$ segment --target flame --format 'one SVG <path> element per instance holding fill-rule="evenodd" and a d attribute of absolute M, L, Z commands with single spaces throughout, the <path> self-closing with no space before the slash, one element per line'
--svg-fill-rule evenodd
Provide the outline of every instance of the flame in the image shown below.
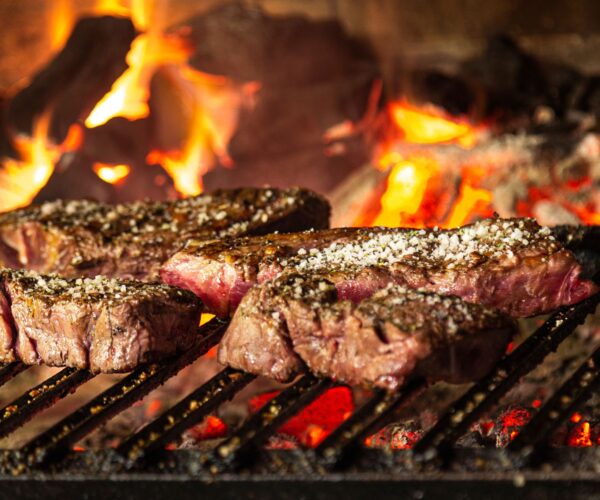
<path fill-rule="evenodd" d="M 475 207 L 482 203 L 484 203 L 487 207 L 492 201 L 492 194 L 489 190 L 478 188 L 474 188 L 467 184 L 462 184 L 460 196 L 453 206 L 451 214 L 445 227 L 452 228 L 463 225 L 474 211 Z"/>
<path fill-rule="evenodd" d="M 443 167 L 436 158 L 423 152 L 417 153 L 403 154 L 398 151 L 399 147 L 408 143 L 429 145 L 451 143 L 463 149 L 471 149 L 485 132 L 484 128 L 471 125 L 466 119 L 449 117 L 436 107 L 430 106 L 420 108 L 410 104 L 405 99 L 388 104 L 387 110 L 392 130 L 381 146 L 375 163 L 378 169 L 389 172 L 385 191 L 380 199 L 381 208 L 377 216 L 370 222 L 374 225 L 420 227 L 432 226 L 455 227 L 464 224 L 475 213 L 489 215 L 493 194 L 480 186 L 487 173 L 485 169 L 471 166 L 461 166 L 462 183 L 458 197 L 448 214 L 442 218 L 437 212 L 440 198 L 447 199 L 448 193 L 440 188 L 447 184 Z"/>
<path fill-rule="evenodd" d="M 87 128 L 94 128 L 104 124 L 114 117 L 123 117 L 133 120 L 147 117 L 149 113 L 148 101 L 150 80 L 153 74 L 160 65 L 171 63 L 182 63 L 186 61 L 189 55 L 189 49 L 179 38 L 164 36 L 154 30 L 150 30 L 146 33 L 138 36 L 133 42 L 126 59 L 129 68 L 116 80 L 111 89 L 96 105 L 84 122 Z"/>
<path fill-rule="evenodd" d="M 399 160 L 392 168 L 387 181 L 387 188 L 381 199 L 381 210 L 374 223 L 375 225 L 392 226 L 398 226 L 409 221 L 405 215 L 415 214 L 419 209 L 427 187 L 428 180 L 434 175 L 436 168 L 435 164 L 424 158 L 413 158 L 409 160 Z"/>
<path fill-rule="evenodd" d="M 56 0 L 51 3 L 50 18 L 49 22 L 50 26 L 50 46 L 52 51 L 55 51 L 61 48 L 65 43 L 74 24 L 73 12 L 70 0 Z"/>
<path fill-rule="evenodd" d="M 258 88 L 256 82 L 250 82 L 240 87 L 233 84 L 225 77 L 211 75 L 182 66 L 178 71 L 178 81 L 188 96 L 188 101 L 192 114 L 192 121 L 187 138 L 181 150 L 175 151 L 152 151 L 147 158 L 148 163 L 160 163 L 174 180 L 175 189 L 185 195 L 192 196 L 202 193 L 202 176 L 213 167 L 217 159 L 225 166 L 230 166 L 232 163 L 227 151 L 227 145 L 236 128 L 239 110 Z"/>
<path fill-rule="evenodd" d="M 60 149 L 50 144 L 48 140 L 48 131 L 51 115 L 49 109 L 34 121 L 32 137 L 18 136 L 14 141 L 14 145 L 21 159 L 17 160 L 8 158 L 3 161 L 3 167 L 0 171 L 0 211 L 6 211 L 28 205 L 47 182 L 54 171 L 54 166 L 60 155 Z"/>
<path fill-rule="evenodd" d="M 92 166 L 94 171 L 100 179 L 110 184 L 118 184 L 128 176 L 131 170 L 131 168 L 127 165 L 122 164 L 116 165 L 112 165 L 100 163 L 96 163 Z"/>
<path fill-rule="evenodd" d="M 164 16 L 156 10 L 157 2 L 146 2 L 142 0 L 133 0 L 130 13 L 137 29 L 145 31 L 134 40 L 126 59 L 129 67 L 113 85 L 111 91 L 100 100 L 85 121 L 87 128 L 99 127 L 114 117 L 123 117 L 131 120 L 144 118 L 149 115 L 148 101 L 150 80 L 159 68 L 167 67 L 177 74 L 177 82 L 188 98 L 192 117 L 186 139 L 180 151 L 152 150 L 146 159 L 148 163 L 160 164 L 172 178 L 177 191 L 186 197 L 202 193 L 202 176 L 212 168 L 218 159 L 224 166 L 230 166 L 232 162 L 227 153 L 227 145 L 237 126 L 238 112 L 244 97 L 253 96 L 258 88 L 254 81 L 241 87 L 233 84 L 225 77 L 209 75 L 192 69 L 186 64 L 192 49 L 182 37 L 164 35 L 159 22 Z M 118 1 L 103 1 L 97 9 L 119 14 L 128 13 Z"/>
<path fill-rule="evenodd" d="M 410 143 L 425 144 L 455 142 L 466 148 L 474 147 L 478 137 L 478 130 L 464 120 L 459 120 L 447 117 L 442 111 L 432 105 L 422 109 L 403 101 L 389 104 L 389 110 L 393 123 L 403 132 L 405 141 Z"/>

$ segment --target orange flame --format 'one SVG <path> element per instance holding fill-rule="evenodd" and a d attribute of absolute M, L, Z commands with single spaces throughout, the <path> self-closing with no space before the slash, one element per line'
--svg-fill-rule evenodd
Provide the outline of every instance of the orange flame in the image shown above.
<path fill-rule="evenodd" d="M 208 75 L 189 68 L 186 63 L 192 49 L 181 37 L 164 35 L 159 22 L 164 16 L 154 8 L 158 4 L 139 0 L 134 0 L 131 5 L 131 14 L 136 28 L 145 31 L 134 40 L 126 59 L 129 67 L 113 85 L 112 89 L 97 104 L 85 121 L 87 128 L 97 127 L 116 117 L 139 119 L 149 116 L 148 100 L 150 80 L 159 68 L 169 66 L 177 76 L 177 83 L 187 95 L 192 116 L 186 138 L 181 151 L 168 151 L 154 150 L 147 156 L 147 162 L 160 164 L 172 178 L 177 192 L 187 196 L 196 195 L 202 192 L 202 176 L 214 166 L 218 158 L 223 165 L 232 165 L 227 152 L 227 145 L 237 125 L 238 112 L 244 97 L 243 93 L 254 85 L 238 87 L 224 77 Z M 99 5 L 99 9 L 123 14 L 123 8 L 119 2 L 105 0 Z"/>
<path fill-rule="evenodd" d="M 239 87 L 224 77 L 211 75 L 185 67 L 179 67 L 177 73 L 177 83 L 186 94 L 192 114 L 192 118 L 186 141 L 181 150 L 175 151 L 152 151 L 147 158 L 148 163 L 160 163 L 173 179 L 176 190 L 185 195 L 196 195 L 202 192 L 202 176 L 213 167 L 217 159 L 224 165 L 228 166 L 232 163 L 227 151 L 227 145 L 236 128 L 239 110 L 258 87 L 255 81 Z"/>
<path fill-rule="evenodd" d="M 93 166 L 93 170 L 100 179 L 110 184 L 118 184 L 128 176 L 131 170 L 131 168 L 127 165 L 122 164 L 116 165 L 112 165 L 100 163 L 95 163 Z"/>
<path fill-rule="evenodd" d="M 141 0 L 134 0 L 131 5 L 131 16 L 137 29 L 145 31 L 134 40 L 126 59 L 129 68 L 115 81 L 110 92 L 105 95 L 96 105 L 85 121 L 85 125 L 89 128 L 97 127 L 116 117 L 122 117 L 130 119 L 137 119 L 147 117 L 149 113 L 148 102 L 150 80 L 153 74 L 160 65 L 168 63 L 184 63 L 188 58 L 190 49 L 184 44 L 180 38 L 164 36 L 158 23 L 161 18 L 160 13 L 148 7 L 151 2 L 145 2 Z M 98 6 L 97 10 L 121 15 L 130 13 L 119 2 L 103 0 Z"/>
<path fill-rule="evenodd" d="M 28 205 L 47 182 L 54 171 L 54 165 L 61 153 L 58 148 L 49 144 L 48 137 L 48 130 L 50 119 L 50 111 L 46 111 L 34 121 L 32 137 L 19 136 L 15 140 L 15 147 L 19 154 L 21 160 L 5 159 L 3 163 L 3 167 L 0 171 L 0 211 L 6 211 Z"/>
<path fill-rule="evenodd" d="M 427 182 L 435 172 L 437 166 L 432 162 L 423 158 L 413 158 L 409 160 L 399 160 L 393 166 L 387 180 L 387 188 L 381 199 L 381 210 L 374 223 L 375 225 L 398 226 L 407 222 L 406 214 L 415 214 L 419 208 L 427 187 Z"/>
<path fill-rule="evenodd" d="M 484 130 L 470 125 L 466 120 L 450 118 L 437 108 L 431 106 L 419 108 L 402 100 L 391 104 L 387 107 L 392 127 L 392 141 L 384 145 L 376 163 L 377 168 L 389 172 L 385 191 L 380 200 L 381 206 L 380 211 L 373 221 L 373 225 L 422 227 L 430 225 L 453 227 L 463 224 L 475 210 L 490 204 L 492 199 L 490 192 L 477 185 L 484 175 L 478 169 L 468 168 L 464 175 L 459 197 L 445 220 L 435 220 L 435 212 L 432 208 L 437 202 L 437 198 L 444 193 L 435 190 L 434 185 L 439 187 L 443 169 L 437 160 L 418 154 L 404 155 L 397 151 L 397 145 L 404 143 L 424 144 L 453 143 L 464 149 L 473 147 Z M 423 210 L 426 203 L 429 209 Z M 470 174 L 471 170 L 478 175 Z"/>
<path fill-rule="evenodd" d="M 56 0 L 51 3 L 52 7 L 50 11 L 50 18 L 49 23 L 51 28 L 50 33 L 50 46 L 52 51 L 55 51 L 61 48 L 65 43 L 73 26 L 74 22 L 73 13 L 70 0 Z"/>
<path fill-rule="evenodd" d="M 460 121 L 452 118 L 446 117 L 442 111 L 432 106 L 425 108 L 419 108 L 409 104 L 405 101 L 390 104 L 389 109 L 391 117 L 396 126 L 403 132 L 405 141 L 410 143 L 425 144 L 456 142 L 466 149 L 471 147 L 477 142 L 478 131 L 465 121 Z"/>

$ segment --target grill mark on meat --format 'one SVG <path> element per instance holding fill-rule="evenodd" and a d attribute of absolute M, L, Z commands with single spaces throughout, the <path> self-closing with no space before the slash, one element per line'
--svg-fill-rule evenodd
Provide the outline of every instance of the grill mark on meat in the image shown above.
<path fill-rule="evenodd" d="M 381 342 L 385 344 L 389 344 L 390 342 L 381 325 L 379 321 L 375 320 L 372 326 L 375 333 Z"/>
<path fill-rule="evenodd" d="M 497 311 L 453 297 L 391 285 L 358 303 L 339 299 L 334 283 L 324 278 L 287 275 L 255 287 L 244 298 L 219 346 L 219 361 L 235 368 L 285 381 L 307 369 L 319 376 L 326 376 L 350 384 L 364 384 L 395 391 L 410 375 L 422 375 L 433 381 L 464 382 L 480 378 L 499 360 L 516 329 L 515 321 Z M 270 323 L 273 316 L 277 319 L 277 335 L 270 334 L 248 339 L 247 333 L 255 330 L 248 321 Z M 266 352 L 277 352 L 286 369 L 276 371 L 262 354 Z M 475 360 L 469 356 L 478 349 L 482 354 Z M 284 344 L 288 336 L 292 346 Z M 262 364 L 255 362 L 262 359 L 266 361 Z"/>
<path fill-rule="evenodd" d="M 326 275 L 336 286 L 341 298 L 359 301 L 392 282 L 403 286 L 459 296 L 466 300 L 494 307 L 516 317 L 531 316 L 548 312 L 560 306 L 579 302 L 598 290 L 594 283 L 581 277 L 581 267 L 572 253 L 560 246 L 547 228 L 542 228 L 532 219 L 487 219 L 471 225 L 451 230 L 417 230 L 398 228 L 344 228 L 260 237 L 229 238 L 222 241 L 207 243 L 191 241 L 162 266 L 161 275 L 164 282 L 187 288 L 200 296 L 214 313 L 221 316 L 232 315 L 245 290 L 283 274 Z M 226 273 L 227 277 L 216 286 L 217 278 Z"/>
<path fill-rule="evenodd" d="M 326 200 L 313 192 L 300 188 L 280 189 L 260 188 L 246 188 L 212 193 L 170 202 L 138 202 L 116 205 L 110 205 L 88 201 L 58 201 L 0 214 L 0 266 L 28 269 L 43 273 L 56 273 L 66 277 L 91 276 L 99 275 L 151 281 L 157 280 L 160 265 L 182 247 L 188 239 L 213 240 L 220 237 L 280 231 L 301 230 L 313 227 L 321 228 L 328 227 L 330 208 Z M 13 252 L 1 250 L 5 247 L 13 248 Z"/>

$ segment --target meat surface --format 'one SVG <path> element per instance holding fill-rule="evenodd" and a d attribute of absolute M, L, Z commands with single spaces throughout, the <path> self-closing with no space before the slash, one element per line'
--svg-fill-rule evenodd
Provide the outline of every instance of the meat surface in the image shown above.
<path fill-rule="evenodd" d="M 243 299 L 219 347 L 218 359 L 223 364 L 285 382 L 307 368 L 316 375 L 329 377 L 353 385 L 361 384 L 395 390 L 411 375 L 421 375 L 432 381 L 441 380 L 458 383 L 475 380 L 486 374 L 502 355 L 516 328 L 515 321 L 499 312 L 478 304 L 467 303 L 455 296 L 441 296 L 431 292 L 408 289 L 398 285 L 389 285 L 369 298 L 356 302 L 338 299 L 338 291 L 332 282 L 324 278 L 287 275 L 253 288 Z"/>
<path fill-rule="evenodd" d="M 129 371 L 142 364 L 159 360 L 189 349 L 198 340 L 197 327 L 201 312 L 201 303 L 192 293 L 166 285 L 102 278 L 65 279 L 55 276 L 46 276 L 27 271 L 1 270 L 0 275 L 0 363 L 20 361 L 26 364 L 44 364 L 52 366 L 66 366 L 104 373 Z"/>
<path fill-rule="evenodd" d="M 160 265 L 192 238 L 204 241 L 226 236 L 237 236 L 249 234 L 264 234 L 275 231 L 293 231 L 328 227 L 330 209 L 326 200 L 311 191 L 295 188 L 285 190 L 249 188 L 225 191 L 169 202 L 139 202 L 115 205 L 86 201 L 57 201 L 0 214 L 0 266 L 16 269 L 24 268 L 42 273 L 56 273 L 65 277 L 94 276 L 99 275 L 149 281 L 157 280 Z"/>
<path fill-rule="evenodd" d="M 452 230 L 387 228 L 344 228 L 257 237 L 231 238 L 209 243 L 192 241 L 165 263 L 160 272 L 164 282 L 191 290 L 201 298 L 208 309 L 221 316 L 232 314 L 242 298 L 253 285 L 268 281 L 283 273 L 293 273 L 325 275 L 336 285 L 340 298 L 358 301 L 391 283 L 460 297 L 467 301 L 494 307 L 512 316 L 523 317 L 545 313 L 562 305 L 575 303 L 588 297 L 598 289 L 594 283 L 581 277 L 581 268 L 574 255 L 555 239 L 548 228 L 542 228 L 533 219 L 497 219 L 493 218 Z"/>

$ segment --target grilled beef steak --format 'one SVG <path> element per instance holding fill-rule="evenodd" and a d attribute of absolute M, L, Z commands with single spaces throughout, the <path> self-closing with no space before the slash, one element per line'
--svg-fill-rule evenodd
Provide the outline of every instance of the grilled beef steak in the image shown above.
<path fill-rule="evenodd" d="M 477 304 L 466 303 L 458 297 L 442 296 L 429 292 L 412 290 L 396 285 L 389 285 L 372 296 L 357 303 L 347 300 L 339 300 L 335 285 L 326 279 L 287 275 L 253 288 L 241 302 L 219 347 L 219 361 L 230 366 L 286 382 L 307 366 L 313 373 L 351 384 L 365 384 L 392 390 L 396 389 L 412 374 L 424 376 L 433 381 L 440 380 L 459 383 L 477 379 L 486 374 L 502 355 L 516 328 L 515 321 L 501 313 Z"/>
<path fill-rule="evenodd" d="M 530 316 L 550 311 L 561 305 L 575 303 L 591 295 L 597 289 L 593 283 L 580 277 L 581 268 L 573 254 L 558 243 L 547 228 L 542 228 L 532 219 L 487 219 L 474 224 L 451 230 L 418 230 L 383 228 L 346 228 L 298 233 L 229 239 L 211 243 L 191 242 L 164 264 L 160 276 L 167 283 L 189 289 L 201 297 L 207 308 L 222 316 L 232 313 L 246 292 L 257 283 L 263 283 L 285 272 L 307 274 L 324 274 L 336 285 L 340 298 L 358 301 L 390 283 L 458 296 L 467 301 L 494 307 L 515 317 Z"/>
<path fill-rule="evenodd" d="M 159 360 L 190 348 L 197 339 L 197 327 L 201 311 L 201 303 L 192 293 L 165 285 L 103 278 L 66 279 L 54 276 L 44 276 L 27 271 L 1 270 L 0 275 L 0 362 L 20 361 L 26 364 L 46 364 L 52 366 L 69 366 L 99 372 L 119 372 L 128 371 L 144 363 Z"/>
<path fill-rule="evenodd" d="M 91 276 L 97 275 L 146 280 L 157 280 L 159 266 L 189 239 L 212 240 L 226 235 L 263 234 L 274 231 L 288 231 L 328 227 L 329 205 L 323 198 L 307 190 L 295 188 L 286 190 L 248 188 L 214 193 L 171 202 L 139 202 L 117 205 L 110 205 L 87 201 L 58 201 L 0 214 L 0 266 L 28 269 L 43 273 L 56 273 L 66 277 Z"/>

